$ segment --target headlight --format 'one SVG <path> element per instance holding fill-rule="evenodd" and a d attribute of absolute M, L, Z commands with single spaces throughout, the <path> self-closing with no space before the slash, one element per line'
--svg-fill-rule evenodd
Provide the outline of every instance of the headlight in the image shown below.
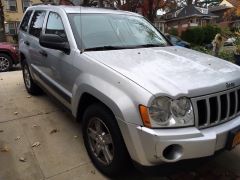
<path fill-rule="evenodd" d="M 171 99 L 167 97 L 159 97 L 155 99 L 154 99 L 151 105 L 148 110 L 149 112 L 149 120 L 151 124 L 151 127 L 181 127 L 194 125 L 194 121 L 193 110 L 192 105 L 189 99 L 184 97 L 176 100 Z"/>

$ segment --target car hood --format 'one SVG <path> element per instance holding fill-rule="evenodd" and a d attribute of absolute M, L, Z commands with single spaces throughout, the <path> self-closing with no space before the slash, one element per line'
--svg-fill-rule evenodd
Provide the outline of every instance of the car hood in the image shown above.
<path fill-rule="evenodd" d="M 171 47 L 148 48 L 106 51 L 99 51 L 85 52 L 88 56 L 100 62 L 113 69 L 119 73 L 133 81 L 154 95 L 166 95 L 172 97 L 184 96 L 193 97 L 208 94 L 225 90 L 230 87 L 236 86 L 240 86 L 240 68 L 233 64 L 215 57 L 185 48 L 169 46 Z"/>

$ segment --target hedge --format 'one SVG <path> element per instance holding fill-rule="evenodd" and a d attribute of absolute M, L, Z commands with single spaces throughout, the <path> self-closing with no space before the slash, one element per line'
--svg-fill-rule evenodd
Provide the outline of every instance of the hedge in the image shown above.
<path fill-rule="evenodd" d="M 182 36 L 182 39 L 194 45 L 199 45 L 210 44 L 213 40 L 215 36 L 217 33 L 221 33 L 221 29 L 219 27 L 210 25 L 209 25 L 202 27 L 198 27 L 190 28 L 183 32 L 181 38 Z"/>

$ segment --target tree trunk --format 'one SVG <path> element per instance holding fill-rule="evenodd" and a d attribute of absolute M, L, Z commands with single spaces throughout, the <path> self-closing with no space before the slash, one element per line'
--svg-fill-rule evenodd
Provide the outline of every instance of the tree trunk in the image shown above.
<path fill-rule="evenodd" d="M 0 1 L 0 42 L 4 42 L 6 39 L 5 34 L 4 19 L 4 15 L 3 8 L 1 0 Z"/>

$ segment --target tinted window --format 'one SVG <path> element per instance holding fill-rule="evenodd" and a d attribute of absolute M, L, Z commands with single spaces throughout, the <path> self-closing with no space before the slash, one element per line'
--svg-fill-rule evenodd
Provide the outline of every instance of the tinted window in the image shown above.
<path fill-rule="evenodd" d="M 65 33 L 63 24 L 60 16 L 56 13 L 51 12 L 49 15 L 48 19 L 45 33 L 48 34 L 56 34 L 62 36 L 66 37 L 64 36 L 66 36 Z"/>
<path fill-rule="evenodd" d="M 27 31 L 28 27 L 28 23 L 32 13 L 32 11 L 27 11 L 23 19 L 21 24 L 20 29 L 24 31 Z"/>
<path fill-rule="evenodd" d="M 41 33 L 44 20 L 46 12 L 45 14 L 45 11 L 35 11 L 35 12 L 32 19 L 30 26 L 30 28 L 29 33 L 34 36 L 37 37 L 39 37 Z"/>

